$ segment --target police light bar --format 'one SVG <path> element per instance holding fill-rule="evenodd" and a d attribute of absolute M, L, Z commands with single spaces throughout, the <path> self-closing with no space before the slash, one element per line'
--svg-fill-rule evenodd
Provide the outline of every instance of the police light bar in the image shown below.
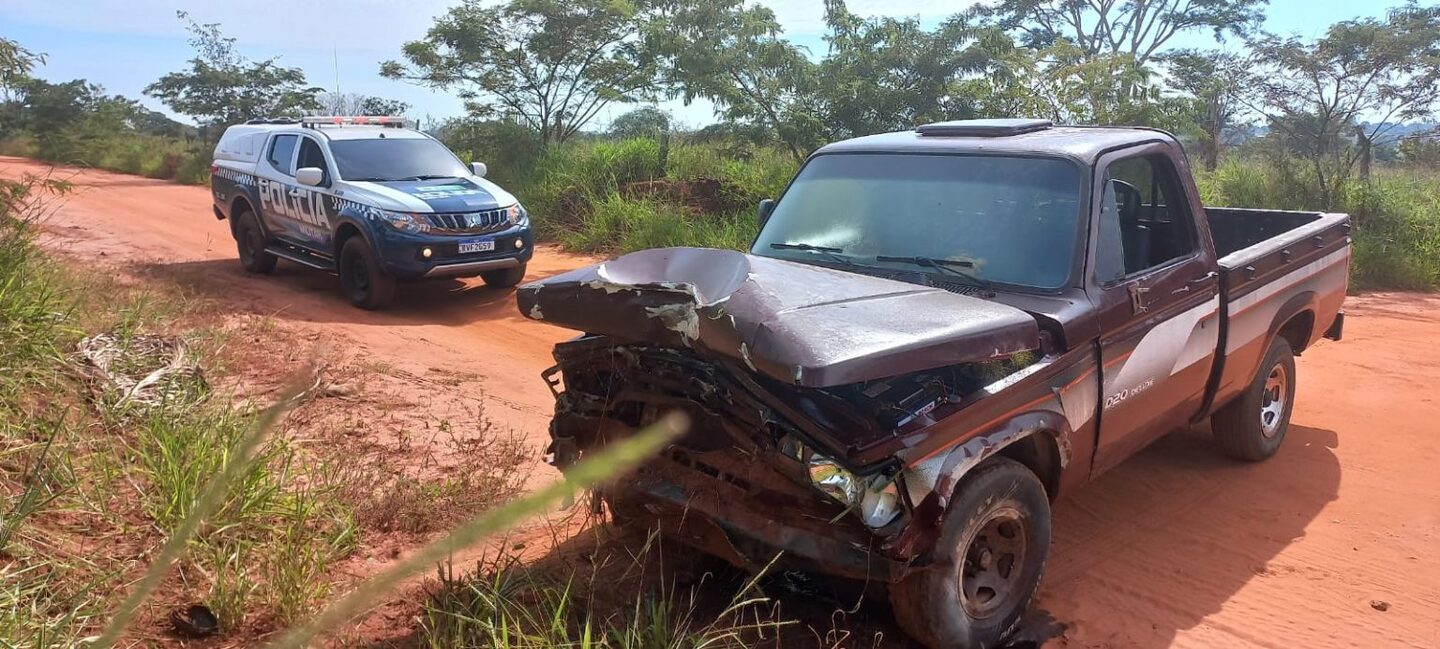
<path fill-rule="evenodd" d="M 301 118 L 301 125 L 308 127 L 316 127 L 330 125 L 336 126 L 353 125 L 374 125 L 400 128 L 405 126 L 407 121 L 404 117 L 394 116 L 305 116 Z"/>

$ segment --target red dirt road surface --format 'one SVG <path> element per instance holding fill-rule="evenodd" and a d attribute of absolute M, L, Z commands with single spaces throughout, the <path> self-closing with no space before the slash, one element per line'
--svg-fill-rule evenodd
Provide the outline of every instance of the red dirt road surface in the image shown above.
<path fill-rule="evenodd" d="M 1440 647 L 1440 335 L 1440 295 L 1374 294 L 1350 299 L 1345 341 L 1319 343 L 1300 360 L 1298 397 L 1291 430 L 1282 451 L 1268 463 L 1242 464 L 1225 459 L 1212 449 L 1203 431 L 1177 431 L 1056 507 L 1051 563 L 1036 606 L 1068 628 L 1047 647 Z M 552 399 L 537 374 L 551 363 L 550 346 L 571 333 L 522 319 L 510 292 L 482 288 L 476 280 L 407 285 L 390 311 L 374 313 L 353 308 L 341 297 L 335 277 L 282 263 L 272 277 L 251 277 L 241 271 L 227 224 L 212 217 L 208 189 L 107 173 L 58 170 L 78 187 L 48 221 L 46 245 L 72 257 L 141 272 L 160 272 L 238 312 L 261 314 L 334 333 L 379 362 L 418 373 L 435 368 L 481 376 L 490 416 L 541 444 Z M 584 264 L 588 259 L 542 247 L 530 267 L 532 279 Z M 49 167 L 15 158 L 0 158 L 0 176 L 47 172 Z"/>

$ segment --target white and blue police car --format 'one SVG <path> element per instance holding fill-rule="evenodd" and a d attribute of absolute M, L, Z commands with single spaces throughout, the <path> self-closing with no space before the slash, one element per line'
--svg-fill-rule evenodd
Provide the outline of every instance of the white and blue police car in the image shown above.
<path fill-rule="evenodd" d="M 280 258 L 313 268 L 337 272 L 346 296 L 359 308 L 384 308 L 395 296 L 397 282 L 426 278 L 480 276 L 489 286 L 510 287 L 521 281 L 533 252 L 533 236 L 526 211 L 515 197 L 487 179 L 484 163 L 466 165 L 439 141 L 394 117 L 313 117 L 292 120 L 256 120 L 227 128 L 216 147 L 210 176 L 216 218 L 229 220 L 243 267 L 251 273 L 269 273 Z"/>

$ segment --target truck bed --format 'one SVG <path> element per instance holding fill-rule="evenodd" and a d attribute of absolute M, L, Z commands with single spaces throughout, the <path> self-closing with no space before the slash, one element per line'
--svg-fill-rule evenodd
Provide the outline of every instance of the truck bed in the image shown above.
<path fill-rule="evenodd" d="M 1221 304 L 1223 313 L 1217 387 L 1212 405 L 1220 406 L 1240 392 L 1253 378 L 1267 348 L 1270 334 L 1298 313 L 1311 312 L 1314 321 L 1306 332 L 1310 337 L 1291 343 L 1299 353 L 1329 328 L 1345 297 L 1350 265 L 1350 218 L 1347 214 L 1228 208 L 1205 208 L 1219 261 Z"/>

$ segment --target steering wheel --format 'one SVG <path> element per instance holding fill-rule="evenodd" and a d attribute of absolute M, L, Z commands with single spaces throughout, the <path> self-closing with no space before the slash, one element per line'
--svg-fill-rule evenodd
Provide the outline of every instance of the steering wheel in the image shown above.
<path fill-rule="evenodd" d="M 1117 179 L 1111 179 L 1110 181 L 1117 197 L 1118 218 L 1123 223 L 1137 223 L 1140 218 L 1140 213 L 1143 202 L 1143 195 L 1137 187 L 1129 182 Z"/>

